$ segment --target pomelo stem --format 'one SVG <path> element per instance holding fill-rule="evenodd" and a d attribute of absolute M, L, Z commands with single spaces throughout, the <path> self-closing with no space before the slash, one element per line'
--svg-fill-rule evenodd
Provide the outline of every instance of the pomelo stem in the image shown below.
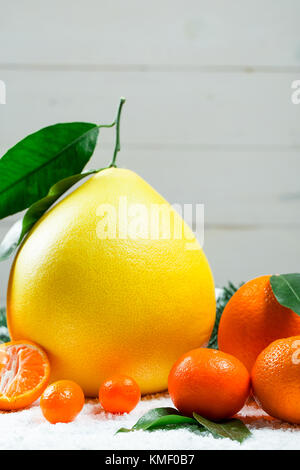
<path fill-rule="evenodd" d="M 116 161 L 117 155 L 121 148 L 120 145 L 120 120 L 122 108 L 125 102 L 126 101 L 124 97 L 121 97 L 117 114 L 117 116 L 114 122 L 115 122 L 116 126 L 116 137 L 114 153 L 112 161 L 110 167 L 116 167 Z"/>

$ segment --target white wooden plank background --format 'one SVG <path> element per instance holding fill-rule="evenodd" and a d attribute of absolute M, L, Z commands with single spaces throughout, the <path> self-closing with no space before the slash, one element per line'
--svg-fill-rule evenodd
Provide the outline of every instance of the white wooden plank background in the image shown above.
<path fill-rule="evenodd" d="M 88 0 L 82 1 L 54 0 L 50 3 L 33 0 L 8 2 L 0 0 L 0 79 L 5 81 L 7 88 L 7 105 L 0 105 L 0 149 L 1 155 L 19 139 L 43 126 L 60 121 L 86 120 L 93 122 L 112 121 L 120 94 L 128 97 L 122 120 L 122 150 L 119 163 L 138 172 L 172 203 L 205 202 L 206 231 L 204 248 L 212 265 L 217 284 L 221 285 L 230 279 L 238 282 L 262 273 L 299 271 L 300 207 L 300 107 L 291 103 L 291 82 L 300 78 L 300 4 L 298 0 L 188 0 L 120 1 Z M 102 132 L 97 150 L 89 166 L 100 167 L 111 158 L 113 134 L 107 130 Z M 0 302 L 4 300 L 10 262 L 0 264 Z M 5 233 L 12 220 L 0 221 L 0 237 Z"/>
<path fill-rule="evenodd" d="M 298 76 L 291 73 L 212 73 L 202 74 L 195 72 L 120 72 L 34 71 L 30 70 L 10 71 L 3 70 L 0 77 L 7 83 L 7 103 L 1 112 L 1 145 L 13 145 L 16 139 L 45 125 L 59 121 L 86 120 L 93 122 L 109 122 L 113 120 L 120 93 L 127 97 L 127 102 L 122 121 L 122 143 L 140 144 L 141 151 L 148 146 L 158 145 L 162 147 L 181 145 L 180 150 L 184 152 L 195 146 L 205 146 L 211 148 L 241 147 L 254 148 L 261 146 L 273 149 L 277 146 L 291 147 L 300 144 L 299 121 L 300 107 L 291 103 L 291 83 Z M 111 141 L 111 132 L 103 130 L 103 142 Z"/>
<path fill-rule="evenodd" d="M 164 68 L 168 66 L 213 67 L 233 66 L 238 67 L 258 66 L 263 67 L 299 67 L 300 50 L 299 27 L 299 0 L 153 0 L 149 2 L 145 0 L 76 0 L 55 0 L 48 2 L 37 0 L 17 0 L 11 1 L 1 0 L 0 33 L 1 52 L 0 61 L 5 64 L 30 66 L 32 64 L 41 67 L 45 65 L 77 66 L 88 65 L 104 68 L 111 66 L 126 68 L 140 66 Z"/>

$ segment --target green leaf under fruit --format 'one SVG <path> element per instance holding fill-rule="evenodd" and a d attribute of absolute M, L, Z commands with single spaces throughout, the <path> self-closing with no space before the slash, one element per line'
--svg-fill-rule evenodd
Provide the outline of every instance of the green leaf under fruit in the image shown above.
<path fill-rule="evenodd" d="M 208 434 L 207 430 L 203 427 L 200 427 L 198 423 L 194 420 L 194 423 L 190 424 L 190 423 L 185 422 L 170 424 L 157 425 L 154 427 L 149 428 L 144 430 L 144 431 L 148 432 L 163 431 L 182 430 L 186 430 L 195 434 L 203 436 L 203 435 Z M 116 434 L 121 433 L 126 433 L 135 431 L 135 429 L 131 428 L 120 428 L 116 433 Z"/>
<path fill-rule="evenodd" d="M 248 428 L 247 428 L 243 422 L 237 419 L 232 419 L 221 422 L 214 422 L 207 419 L 201 416 L 196 413 L 192 413 L 196 421 L 203 426 L 214 435 L 219 437 L 226 438 L 237 441 L 241 443 L 246 439 L 252 435 Z"/>
<path fill-rule="evenodd" d="M 300 316 L 300 273 L 291 273 L 287 274 L 275 275 L 271 276 L 270 281 L 273 292 L 278 302 L 283 306 L 288 308 L 292 310 Z"/>
<path fill-rule="evenodd" d="M 251 433 L 241 420 L 236 419 L 232 419 L 221 422 L 213 422 L 195 413 L 192 414 L 194 418 L 183 416 L 174 408 L 165 407 L 167 408 L 158 408 L 151 410 L 141 417 L 132 428 L 120 428 L 116 433 L 129 432 L 140 430 L 148 431 L 167 430 L 185 429 L 200 435 L 211 433 L 214 437 L 229 438 L 241 443 L 252 434 Z"/>
<path fill-rule="evenodd" d="M 33 226 L 48 209 L 55 202 L 70 188 L 84 178 L 98 171 L 94 170 L 91 170 L 80 174 L 70 176 L 58 182 L 51 187 L 47 195 L 47 196 L 36 202 L 27 210 L 23 218 L 16 222 L 7 233 L 0 245 L 0 262 L 6 259 L 11 255 L 12 255 L 25 236 Z"/>
<path fill-rule="evenodd" d="M 179 413 L 177 409 L 169 407 L 164 407 L 160 408 L 156 408 L 147 412 L 146 414 L 141 417 L 133 427 L 134 430 L 145 429 L 143 430 L 147 429 L 156 421 L 167 416 L 175 416 L 173 415 L 179 416 Z"/>
<path fill-rule="evenodd" d="M 151 410 L 141 417 L 133 427 L 129 429 L 125 428 L 122 428 L 117 431 L 117 433 L 122 432 L 128 432 L 140 430 L 153 430 L 157 428 L 161 428 L 165 429 L 169 426 L 179 425 L 186 424 L 190 424 L 194 425 L 198 423 L 192 418 L 181 416 L 177 410 L 174 408 L 165 407 L 167 408 L 158 408 Z"/>
<path fill-rule="evenodd" d="M 58 181 L 71 175 L 80 173 L 92 155 L 96 144 L 100 126 L 91 123 L 75 122 L 73 123 L 63 123 L 46 127 L 26 137 L 9 150 L 0 160 L 0 219 L 23 210 L 46 195 L 50 187 Z"/>
<path fill-rule="evenodd" d="M 172 415 L 174 414 L 170 415 L 162 416 L 143 426 L 139 425 L 140 426 L 133 426 L 134 430 L 142 429 L 146 430 L 152 429 L 156 427 L 164 427 L 168 425 L 182 424 L 185 423 L 191 424 L 195 424 L 195 420 L 191 418 L 179 415 L 180 414 Z"/>

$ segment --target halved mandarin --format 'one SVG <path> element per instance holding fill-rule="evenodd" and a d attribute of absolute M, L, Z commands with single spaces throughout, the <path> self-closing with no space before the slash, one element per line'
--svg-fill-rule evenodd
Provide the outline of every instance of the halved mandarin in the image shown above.
<path fill-rule="evenodd" d="M 31 342 L 24 340 L 7 342 L 0 345 L 0 410 L 15 410 L 26 407 L 39 398 L 47 386 L 49 380 L 50 370 L 50 365 L 46 353 L 37 345 Z"/>

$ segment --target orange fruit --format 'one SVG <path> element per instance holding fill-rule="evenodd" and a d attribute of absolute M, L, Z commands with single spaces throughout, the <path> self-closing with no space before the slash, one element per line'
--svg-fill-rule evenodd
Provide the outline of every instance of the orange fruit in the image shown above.
<path fill-rule="evenodd" d="M 292 423 L 300 424 L 300 336 L 280 339 L 273 342 L 261 352 L 256 361 L 252 371 L 252 381 L 253 391 L 256 399 L 265 412 L 274 417 Z"/>
<path fill-rule="evenodd" d="M 140 400 L 141 394 L 138 384 L 130 377 L 122 375 L 114 376 L 106 380 L 101 386 L 99 392 L 99 401 L 105 411 L 112 413 L 129 413 L 135 408 Z"/>
<path fill-rule="evenodd" d="M 250 393 L 250 376 L 245 366 L 236 358 L 226 353 L 211 349 L 200 348 L 190 351 L 179 358 L 172 368 L 169 375 L 168 384 L 169 393 L 176 408 L 184 415 L 191 416 L 195 412 L 202 416 L 212 420 L 221 420 L 235 415 L 244 405 Z"/>
<path fill-rule="evenodd" d="M 279 304 L 274 295 L 272 289 L 270 282 L 270 276 L 266 275 L 251 280 L 238 289 L 227 304 L 221 317 L 218 333 L 218 339 L 219 349 L 225 352 L 232 354 L 243 362 L 250 372 L 259 353 L 273 341 L 280 338 L 293 336 L 300 334 L 300 317 L 291 310 Z"/>
<path fill-rule="evenodd" d="M 50 371 L 50 365 L 46 353 L 37 345 L 31 342 L 25 341 L 12 341 L 0 345 L 0 410 L 15 410 L 26 407 L 38 399 L 46 387 L 49 379 Z"/>
<path fill-rule="evenodd" d="M 60 380 L 53 383 L 47 387 L 42 396 L 40 401 L 40 405 L 43 415 L 50 423 L 54 424 L 59 422 L 66 423 L 73 421 L 83 408 L 85 399 L 84 394 L 80 386 L 76 383 L 70 380 Z"/>

